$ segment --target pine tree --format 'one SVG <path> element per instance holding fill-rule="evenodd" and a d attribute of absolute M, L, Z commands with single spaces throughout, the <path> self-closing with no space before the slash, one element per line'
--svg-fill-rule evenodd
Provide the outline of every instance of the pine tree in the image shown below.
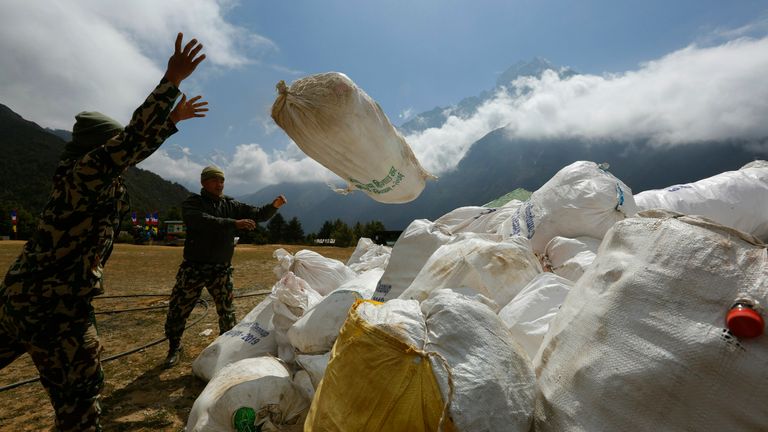
<path fill-rule="evenodd" d="M 288 243 L 294 244 L 304 242 L 304 232 L 300 222 L 297 217 L 294 216 L 288 223 L 285 228 L 284 235 L 284 240 Z"/>
<path fill-rule="evenodd" d="M 270 244 L 275 244 L 284 242 L 284 235 L 286 227 L 286 223 L 283 217 L 280 213 L 278 213 L 271 218 L 267 224 L 268 240 Z"/>

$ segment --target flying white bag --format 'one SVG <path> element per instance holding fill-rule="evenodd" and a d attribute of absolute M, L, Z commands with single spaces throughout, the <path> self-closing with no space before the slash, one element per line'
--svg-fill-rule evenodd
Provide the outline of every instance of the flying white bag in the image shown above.
<path fill-rule="evenodd" d="M 347 316 L 350 307 L 359 299 L 371 299 L 377 283 L 383 273 L 382 269 L 374 269 L 362 274 L 356 278 L 348 281 L 324 298 L 312 308 L 307 311 L 288 329 L 287 336 L 292 346 L 302 353 L 323 353 L 331 350 L 341 327 Z"/>
<path fill-rule="evenodd" d="M 765 245 L 747 234 L 695 217 L 646 211 L 638 217 L 619 222 L 606 234 L 595 262 L 574 286 L 554 320 L 534 361 L 540 392 L 535 414 L 537 431 L 737 431 L 768 431 L 768 371 L 768 336 L 737 339 L 725 327 L 726 316 L 735 301 L 740 299 L 759 303 L 757 311 L 765 316 L 764 306 L 768 303 L 768 258 Z"/>
<path fill-rule="evenodd" d="M 412 222 L 403 232 L 393 246 L 388 265 L 374 293 L 373 300 L 384 301 L 398 297 L 408 287 L 432 254 L 441 246 L 448 242 L 453 236 L 442 227 L 423 218 Z"/>
<path fill-rule="evenodd" d="M 639 210 L 662 209 L 690 215 L 699 215 L 724 225 L 752 234 L 765 242 L 768 241 L 768 166 L 763 166 L 760 161 L 756 161 L 739 170 L 725 172 L 693 183 L 673 186 L 664 189 L 645 191 L 635 196 Z"/>
<path fill-rule="evenodd" d="M 274 251 L 273 255 L 278 261 L 278 265 L 274 267 L 273 271 L 278 278 L 282 278 L 287 272 L 291 272 L 308 283 L 314 290 L 324 296 L 337 288 L 343 283 L 356 277 L 357 273 L 338 260 L 327 258 L 316 252 L 308 250 L 300 250 L 294 255 L 281 248 Z"/>
<path fill-rule="evenodd" d="M 550 321 L 555 317 L 573 284 L 571 281 L 552 273 L 545 272 L 538 275 L 499 312 L 499 316 L 509 329 L 515 341 L 523 347 L 530 359 L 534 358 L 548 330 Z"/>
<path fill-rule="evenodd" d="M 530 360 L 497 315 L 486 306 L 451 290 L 437 290 L 421 304 L 428 332 L 425 351 L 438 353 L 441 357 L 429 356 L 444 400 L 450 400 L 450 414 L 457 431 L 511 431 L 528 432 L 531 428 L 535 395 L 535 378 Z"/>
<path fill-rule="evenodd" d="M 543 260 L 546 268 L 556 274 L 573 282 L 577 281 L 583 274 L 587 268 L 594 260 L 601 241 L 590 237 L 580 237 L 572 239 L 558 236 L 552 239 L 545 248 Z"/>
<path fill-rule="evenodd" d="M 299 424 L 309 407 L 310 402 L 304 395 L 303 391 L 292 383 L 290 373 L 280 361 L 272 357 L 259 357 L 239 361 L 223 368 L 213 377 L 193 404 L 185 430 L 189 432 L 235 432 L 233 425 L 233 416 L 240 408 L 251 409 L 256 413 L 255 426 L 262 431 L 279 431 L 281 426 Z"/>
<path fill-rule="evenodd" d="M 293 140 L 304 153 L 348 182 L 347 191 L 361 190 L 377 201 L 385 203 L 404 203 L 414 200 L 422 191 L 428 178 L 435 178 L 422 168 L 408 144 L 390 122 L 378 104 L 344 74 L 335 72 L 311 75 L 296 81 L 289 87 L 281 80 L 277 86 L 279 94 L 272 108 L 272 118 Z"/>
<path fill-rule="evenodd" d="M 572 238 L 586 236 L 601 239 L 610 227 L 616 222 L 636 214 L 637 210 L 631 189 L 620 180 L 594 162 L 578 161 L 563 168 L 545 184 L 531 195 L 530 199 L 521 205 L 513 216 L 504 223 L 499 232 L 504 235 L 523 236 L 531 240 L 533 251 L 538 254 L 543 254 L 547 243 L 556 236 Z"/>
<path fill-rule="evenodd" d="M 279 358 L 287 362 L 292 362 L 295 357 L 295 349 L 291 343 L 287 333 L 290 328 L 304 313 L 312 308 L 322 300 L 322 296 L 315 291 L 303 280 L 288 271 L 274 286 L 270 295 L 274 313 L 273 322 Z"/>
<path fill-rule="evenodd" d="M 219 336 L 207 347 L 202 351 L 192 364 L 192 371 L 198 377 L 206 381 L 210 380 L 213 375 L 226 365 L 247 358 L 251 358 L 266 355 L 277 355 L 277 348 L 272 320 L 273 314 L 272 297 L 267 297 L 255 307 L 232 329 Z"/>
<path fill-rule="evenodd" d="M 423 301 L 428 297 L 431 291 L 444 288 L 470 288 L 496 302 L 500 307 L 505 305 L 527 285 L 542 269 L 539 261 L 530 249 L 529 241 L 523 237 L 515 236 L 501 240 L 501 236 L 493 234 L 461 233 L 449 242 L 436 250 L 425 264 L 408 288 L 401 294 L 399 298 Z"/>

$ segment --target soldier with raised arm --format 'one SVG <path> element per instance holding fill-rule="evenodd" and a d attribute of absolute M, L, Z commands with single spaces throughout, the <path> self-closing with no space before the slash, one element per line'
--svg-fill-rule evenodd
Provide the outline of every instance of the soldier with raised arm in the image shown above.
<path fill-rule="evenodd" d="M 120 176 L 125 170 L 147 158 L 175 131 L 179 121 L 204 116 L 206 103 L 197 96 L 188 100 L 184 95 L 175 107 L 180 83 L 192 73 L 206 55 L 199 55 L 202 46 L 194 39 L 182 47 L 183 34 L 179 33 L 164 76 L 142 105 L 135 112 L 125 129 L 117 121 L 97 112 L 83 112 L 77 115 L 70 141 L 66 146 L 53 177 L 50 197 L 40 216 L 36 230 L 8 271 L 0 287 L 0 370 L 25 352 L 29 353 L 39 372 L 41 381 L 48 393 L 55 411 L 57 431 L 101 431 L 99 396 L 104 379 L 100 359 L 102 348 L 97 335 L 91 299 L 104 292 L 101 286 L 103 269 L 110 254 L 122 217 L 128 212 L 127 191 Z"/>

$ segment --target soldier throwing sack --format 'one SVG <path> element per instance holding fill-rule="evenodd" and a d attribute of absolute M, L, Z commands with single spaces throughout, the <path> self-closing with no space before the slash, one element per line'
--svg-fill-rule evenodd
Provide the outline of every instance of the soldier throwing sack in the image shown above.
<path fill-rule="evenodd" d="M 200 297 L 203 287 L 207 287 L 215 303 L 219 319 L 218 324 L 221 335 L 236 324 L 233 302 L 233 289 L 231 260 L 235 249 L 234 238 L 238 230 L 253 230 L 257 223 L 271 218 L 287 200 L 281 195 L 262 207 L 254 207 L 237 201 L 223 194 L 225 177 L 223 171 L 215 166 L 207 166 L 201 173 L 201 192 L 186 199 L 182 205 L 182 214 L 187 232 L 184 249 L 184 259 L 180 266 L 172 292 L 164 331 L 169 341 L 169 351 L 163 367 L 170 368 L 179 361 L 181 350 L 181 338 L 189 315 Z"/>
<path fill-rule="evenodd" d="M 194 39 L 182 47 L 182 34 L 179 33 L 164 78 L 134 114 L 125 129 L 115 120 L 96 112 L 84 112 L 77 115 L 72 134 L 72 141 L 67 144 L 54 174 L 51 195 L 41 214 L 37 229 L 7 273 L 0 287 L 0 370 L 25 352 L 29 353 L 39 372 L 41 382 L 49 394 L 55 413 L 57 431 L 101 431 L 99 395 L 103 385 L 103 372 L 100 361 L 101 345 L 97 336 L 91 299 L 103 292 L 101 287 L 102 271 L 111 252 L 121 218 L 128 212 L 127 191 L 120 176 L 125 170 L 150 156 L 176 129 L 178 122 L 195 117 L 203 117 L 206 109 L 198 96 L 188 100 L 183 96 L 174 109 L 174 103 L 180 94 L 179 84 L 194 71 L 205 55 L 198 55 L 203 46 Z"/>

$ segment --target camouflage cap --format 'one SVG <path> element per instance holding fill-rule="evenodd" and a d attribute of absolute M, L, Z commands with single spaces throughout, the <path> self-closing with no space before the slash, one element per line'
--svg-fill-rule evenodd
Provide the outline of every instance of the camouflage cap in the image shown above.
<path fill-rule="evenodd" d="M 223 170 L 218 167 L 214 165 L 211 165 L 204 168 L 201 173 L 201 183 L 211 178 L 218 177 L 223 180 L 225 178 Z"/>

